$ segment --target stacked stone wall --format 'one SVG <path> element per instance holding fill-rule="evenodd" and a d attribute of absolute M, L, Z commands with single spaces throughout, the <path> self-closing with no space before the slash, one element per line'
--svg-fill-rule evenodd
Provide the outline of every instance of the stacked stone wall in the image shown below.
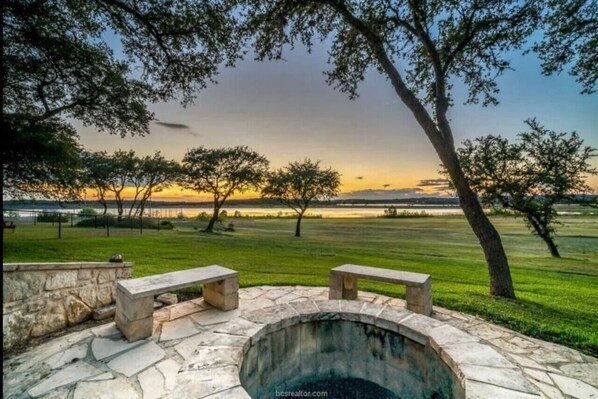
<path fill-rule="evenodd" d="M 8 350 L 27 341 L 31 338 L 43 336 L 90 319 L 93 310 L 115 303 L 116 281 L 131 278 L 133 263 L 127 262 L 120 263 L 106 262 L 77 262 L 73 263 L 16 263 L 3 265 L 3 349 Z"/>

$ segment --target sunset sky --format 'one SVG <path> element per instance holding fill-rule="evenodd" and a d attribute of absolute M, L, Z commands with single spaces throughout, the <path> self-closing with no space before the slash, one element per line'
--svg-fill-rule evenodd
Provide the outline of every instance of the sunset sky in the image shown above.
<path fill-rule="evenodd" d="M 76 124 L 83 144 L 89 150 L 133 149 L 139 154 L 150 154 L 159 149 L 166 157 L 180 161 L 187 150 L 202 145 L 209 148 L 227 146 L 246 145 L 265 155 L 275 168 L 306 157 L 321 161 L 323 166 L 331 166 L 342 174 L 342 197 L 366 198 L 396 198 L 438 194 L 434 185 L 425 185 L 427 180 L 438 179 L 439 160 L 427 138 L 412 115 L 400 101 L 385 78 L 372 70 L 359 88 L 360 97 L 352 102 L 346 95 L 327 86 L 322 71 L 327 70 L 325 45 L 319 45 L 309 54 L 301 47 L 285 55 L 286 61 L 258 63 L 249 59 L 240 63 L 234 68 L 223 69 L 218 78 L 219 84 L 210 86 L 200 93 L 194 105 L 184 108 L 175 102 L 155 104 L 150 107 L 158 121 L 152 123 L 150 136 L 123 139 Z M 513 54 L 511 58 L 514 70 L 499 79 L 500 105 L 486 108 L 476 105 L 462 105 L 465 97 L 464 87 L 458 82 L 454 82 L 455 105 L 450 112 L 456 143 L 482 135 L 499 134 L 512 138 L 525 129 L 524 119 L 535 117 L 548 128 L 557 131 L 577 131 L 589 146 L 598 147 L 598 95 L 581 95 L 579 86 L 569 74 L 547 77 L 541 75 L 539 62 L 534 55 Z M 154 199 L 203 200 L 207 196 L 173 188 L 154 195 Z M 598 176 L 589 181 L 594 190 L 598 192 Z M 256 193 L 248 193 L 239 197 L 255 197 Z M 598 158 L 591 162 L 598 167 Z"/>

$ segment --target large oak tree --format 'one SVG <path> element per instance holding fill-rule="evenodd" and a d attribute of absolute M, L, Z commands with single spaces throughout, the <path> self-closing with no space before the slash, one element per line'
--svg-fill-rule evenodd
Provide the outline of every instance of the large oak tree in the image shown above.
<path fill-rule="evenodd" d="M 548 130 L 535 120 L 527 120 L 529 131 L 519 134 L 519 142 L 511 143 L 506 138 L 492 135 L 478 138 L 473 141 L 467 139 L 458 150 L 460 162 L 472 188 L 486 205 L 510 209 L 523 218 L 531 231 L 544 241 L 553 257 L 561 257 L 555 242 L 555 226 L 558 222 L 558 215 L 554 205 L 561 203 L 579 203 L 594 206 L 598 205 L 595 199 L 584 195 L 592 192 L 585 179 L 590 175 L 598 172 L 588 161 L 596 155 L 596 150 L 586 145 L 575 131 L 570 134 Z"/>
<path fill-rule="evenodd" d="M 204 147 L 199 147 L 188 151 L 183 158 L 182 167 L 181 185 L 189 189 L 202 193 L 207 193 L 213 196 L 213 214 L 204 232 L 212 232 L 224 202 L 232 195 L 237 192 L 241 193 L 250 190 L 258 190 L 266 177 L 268 170 L 269 161 L 263 156 L 245 146 L 238 146 L 231 148 L 224 148 L 208 149 Z"/>
<path fill-rule="evenodd" d="M 98 0 L 82 1 L 60 0 L 8 0 L 2 2 L 3 44 L 2 67 L 3 111 L 2 129 L 7 133 L 8 145 L 15 156 L 6 158 L 3 167 L 15 177 L 5 181 L 9 192 L 14 191 L 10 183 L 29 180 L 29 188 L 54 185 L 55 181 L 38 184 L 43 174 L 33 175 L 13 162 L 29 158 L 28 164 L 40 171 L 53 160 L 51 154 L 42 150 L 46 143 L 61 144 L 63 153 L 76 151 L 78 146 L 71 139 L 65 140 L 65 128 L 51 130 L 47 127 L 59 123 L 72 130 L 72 119 L 110 134 L 137 135 L 149 134 L 149 123 L 154 118 L 147 105 L 160 101 L 178 99 L 185 103 L 192 101 L 199 91 L 215 78 L 219 66 L 232 65 L 239 56 L 239 47 L 234 28 L 234 21 L 223 1 L 203 0 Z M 54 164 L 53 171 L 68 175 L 68 162 Z M 26 152 L 20 144 L 25 136 L 31 145 Z M 29 190 L 31 195 L 48 194 Z M 36 148 L 40 151 L 31 156 Z"/>
<path fill-rule="evenodd" d="M 297 214 L 297 220 L 295 232 L 296 237 L 301 237 L 301 221 L 307 209 L 314 200 L 318 200 L 331 199 L 338 195 L 340 186 L 340 174 L 331 168 L 323 168 L 319 166 L 319 161 L 315 162 L 308 159 L 301 162 L 292 162 L 287 166 L 270 173 L 267 179 L 266 183 L 262 189 L 262 196 L 268 198 L 274 198 L 294 210 Z"/>
<path fill-rule="evenodd" d="M 539 1 L 497 0 L 458 1 L 370 0 L 359 1 L 331 0 L 239 0 L 245 32 L 256 52 L 257 59 L 281 59 L 284 47 L 299 42 L 311 48 L 315 40 L 330 41 L 329 61 L 333 68 L 327 72 L 328 83 L 354 98 L 357 94 L 358 84 L 363 81 L 368 70 L 373 69 L 386 76 L 398 97 L 411 112 L 430 141 L 446 169 L 455 188 L 465 215 L 483 249 L 490 276 L 490 294 L 514 299 L 515 295 L 508 262 L 500 236 L 483 211 L 476 195 L 469 185 L 461 167 L 455 149 L 449 111 L 454 99 L 451 91 L 454 80 L 461 80 L 468 90 L 467 103 L 497 104 L 498 87 L 495 79 L 510 67 L 505 52 L 521 48 L 529 36 L 540 25 L 541 5 Z"/>

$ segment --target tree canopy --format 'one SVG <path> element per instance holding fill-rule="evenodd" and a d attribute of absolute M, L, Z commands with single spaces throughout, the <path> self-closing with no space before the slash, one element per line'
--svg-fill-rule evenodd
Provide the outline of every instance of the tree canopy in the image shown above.
<path fill-rule="evenodd" d="M 250 190 L 258 190 L 268 172 L 269 161 L 263 156 L 245 146 L 236 146 L 238 147 L 209 149 L 202 147 L 189 150 L 183 158 L 182 167 L 181 186 L 202 193 L 210 193 L 213 197 L 213 214 L 205 230 L 207 232 L 212 232 L 219 215 L 220 210 L 225 201 L 234 193 L 240 193 Z"/>
<path fill-rule="evenodd" d="M 365 79 L 366 72 L 373 69 L 387 77 L 396 94 L 413 115 L 434 147 L 455 186 L 464 213 L 484 252 L 490 276 L 490 291 L 492 295 L 514 298 L 515 294 L 507 259 L 500 236 L 485 214 L 461 169 L 454 146 L 454 139 L 448 112 L 454 101 L 451 84 L 456 80 L 463 82 L 467 91 L 466 103 L 496 104 L 498 89 L 496 79 L 510 68 L 507 52 L 521 49 L 528 38 L 541 24 L 542 1 L 537 0 L 428 1 L 382 0 L 348 1 L 338 0 L 238 0 L 242 33 L 254 47 L 257 60 L 282 58 L 283 50 L 300 42 L 310 49 L 316 40 L 330 42 L 329 61 L 331 68 L 327 73 L 329 84 L 355 98 L 359 83 Z"/>
<path fill-rule="evenodd" d="M 12 128 L 4 131 L 4 139 L 2 147 L 3 194 L 15 198 L 20 198 L 34 194 L 42 197 L 61 200 L 78 198 L 81 187 L 80 172 L 82 168 L 80 157 L 81 148 L 78 143 L 78 137 L 74 129 L 56 118 L 51 118 L 44 121 L 34 122 L 19 115 L 11 115 L 4 121 L 11 124 Z"/>
<path fill-rule="evenodd" d="M 312 201 L 317 199 L 321 200 L 334 198 L 339 193 L 340 183 L 340 174 L 331 168 L 324 169 L 320 167 L 319 161 L 314 162 L 308 158 L 301 162 L 292 162 L 287 166 L 270 173 L 262 190 L 262 197 L 275 198 L 285 205 L 294 210 L 298 214 L 295 235 L 300 238 L 301 234 L 300 230 L 302 217 Z"/>
<path fill-rule="evenodd" d="M 57 116 L 77 119 L 102 131 L 123 135 L 147 133 L 152 114 L 147 108 L 148 103 L 179 98 L 185 102 L 192 100 L 200 89 L 213 79 L 220 64 L 232 65 L 239 55 L 233 29 L 233 19 L 227 17 L 225 6 L 220 1 L 152 0 L 141 2 L 129 0 L 69 1 L 68 0 L 32 1 L 7 0 L 3 5 L 3 62 L 4 114 L 22 113 L 39 120 Z"/>
<path fill-rule="evenodd" d="M 63 182 L 72 169 L 68 159 L 58 163 L 44 148 L 52 142 L 55 148 L 60 144 L 62 153 L 71 155 L 78 147 L 71 121 L 77 120 L 100 131 L 122 136 L 149 134 L 149 123 L 154 117 L 147 107 L 152 103 L 177 99 L 185 103 L 191 102 L 200 90 L 215 79 L 219 65 L 233 65 L 240 54 L 235 25 L 225 1 L 151 0 L 140 2 L 133 0 L 112 0 L 80 1 L 60 0 L 40 1 L 8 0 L 3 2 L 3 52 L 2 63 L 3 111 L 3 130 L 10 132 L 6 138 L 11 152 L 17 156 L 4 158 L 3 166 L 12 177 L 4 179 L 7 193 L 49 196 L 46 187 L 56 188 L 59 179 Z M 23 173 L 22 164 L 9 163 L 28 158 L 28 168 L 37 173 Z M 21 144 L 25 135 L 30 148 L 25 151 Z M 67 129 L 73 132 L 67 140 L 65 133 Z M 23 192 L 24 182 L 29 189 Z M 51 172 L 46 167 L 52 163 Z M 20 182 L 20 187 L 10 186 Z"/>
<path fill-rule="evenodd" d="M 561 72 L 565 67 L 570 67 L 570 72 L 582 86 L 582 93 L 587 94 L 594 93 L 598 76 L 598 3 L 594 0 L 548 0 L 543 23 L 544 32 L 541 40 L 532 47 L 543 62 L 542 67 L 544 73 L 548 75 Z"/>
<path fill-rule="evenodd" d="M 555 205 L 562 202 L 573 203 L 578 202 L 587 203 L 583 195 L 591 193 L 591 189 L 586 183 L 587 176 L 598 172 L 588 161 L 595 156 L 596 149 L 583 145 L 583 141 L 575 131 L 570 134 L 548 130 L 533 119 L 526 122 L 531 130 L 519 134 L 519 143 L 510 143 L 506 138 L 492 135 L 478 138 L 473 141 L 466 140 L 458 151 L 461 164 L 472 188 L 486 205 L 501 207 L 515 211 L 517 215 L 522 216 L 531 230 L 545 241 L 552 255 L 559 258 L 560 254 L 554 241 L 557 214 Z"/>

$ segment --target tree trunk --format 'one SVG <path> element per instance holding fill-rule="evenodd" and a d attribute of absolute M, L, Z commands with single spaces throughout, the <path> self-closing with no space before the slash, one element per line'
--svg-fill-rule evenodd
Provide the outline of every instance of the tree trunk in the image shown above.
<path fill-rule="evenodd" d="M 459 164 L 457 156 L 454 150 L 444 149 L 439 154 L 448 171 L 459 198 L 460 203 L 466 218 L 474 233 L 477 237 L 483 250 L 487 264 L 490 277 L 490 295 L 515 299 L 515 294 L 507 258 L 500 236 L 484 212 L 480 203 L 476 195 L 471 189 L 463 172 Z"/>
<path fill-rule="evenodd" d="M 296 225 L 295 236 L 296 237 L 300 237 L 301 235 L 301 231 L 300 233 L 301 227 L 301 223 L 303 215 L 303 212 L 301 212 L 298 217 Z"/>
<path fill-rule="evenodd" d="M 548 247 L 552 257 L 560 258 L 561 257 L 557 247 L 552 238 L 548 235 L 540 235 L 540 236 L 545 242 Z"/>
<path fill-rule="evenodd" d="M 122 218 L 124 211 L 123 200 L 120 196 L 120 192 L 115 195 L 115 199 L 117 206 L 118 219 L 119 221 L 123 219 Z"/>
<path fill-rule="evenodd" d="M 207 227 L 205 228 L 204 232 L 211 233 L 213 232 L 213 228 L 218 219 L 220 208 L 220 207 L 217 201 L 215 201 L 214 204 L 213 214 L 209 222 Z"/>
<path fill-rule="evenodd" d="M 107 213 L 107 204 L 106 200 L 102 198 L 102 199 L 99 200 L 99 201 L 103 207 L 103 215 L 106 215 Z"/>
<path fill-rule="evenodd" d="M 353 15 L 343 2 L 335 2 L 329 1 L 329 5 L 340 13 L 348 23 L 364 35 L 382 68 L 386 73 L 397 94 L 404 104 L 409 108 L 431 142 L 448 172 L 455 187 L 464 213 L 471 227 L 481 244 L 486 260 L 490 276 L 490 294 L 508 298 L 515 298 L 514 291 L 507 258 L 498 233 L 485 214 L 475 194 L 471 189 L 460 166 L 454 147 L 454 140 L 446 114 L 449 103 L 444 94 L 444 79 L 438 59 L 433 59 L 436 76 L 436 85 L 438 98 L 436 102 L 436 120 L 430 116 L 424 105 L 408 87 L 386 52 L 384 41 L 361 20 Z"/>
<path fill-rule="evenodd" d="M 528 221 L 534 229 L 539 237 L 543 239 L 546 244 L 547 245 L 552 257 L 560 258 L 561 257 L 557 247 L 549 233 L 545 231 L 537 221 L 531 216 L 527 216 Z"/>

